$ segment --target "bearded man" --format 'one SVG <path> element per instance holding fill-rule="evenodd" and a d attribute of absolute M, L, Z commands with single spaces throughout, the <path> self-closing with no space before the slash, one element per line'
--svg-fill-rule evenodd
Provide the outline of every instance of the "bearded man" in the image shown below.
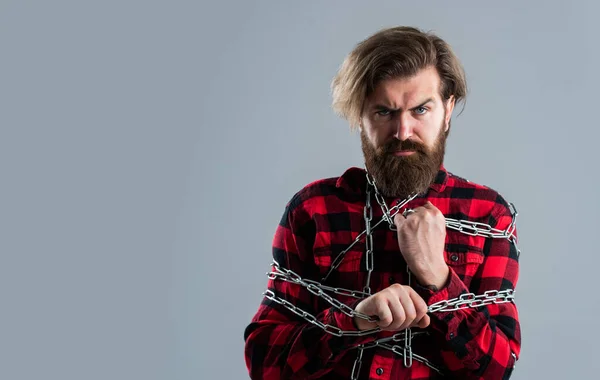
<path fill-rule="evenodd" d="M 365 168 L 351 167 L 339 177 L 318 180 L 305 186 L 290 199 L 276 231 L 272 246 L 273 260 L 264 297 L 245 333 L 245 359 L 251 379 L 509 379 L 520 352 L 521 334 L 514 294 L 519 272 L 515 208 L 491 188 L 468 181 L 447 171 L 443 162 L 454 106 L 465 99 L 467 87 L 463 68 L 449 45 L 438 36 L 408 26 L 383 29 L 358 44 L 345 60 L 332 83 L 333 109 L 359 131 L 365 160 Z"/>

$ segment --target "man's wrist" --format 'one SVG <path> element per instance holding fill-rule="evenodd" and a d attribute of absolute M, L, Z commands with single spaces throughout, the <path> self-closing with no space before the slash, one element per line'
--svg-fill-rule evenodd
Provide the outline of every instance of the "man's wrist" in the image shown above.
<path fill-rule="evenodd" d="M 445 287 L 448 281 L 449 276 L 450 272 L 449 267 L 446 265 L 441 268 L 437 270 L 426 273 L 420 272 L 422 273 L 415 274 L 417 282 L 420 286 L 426 288 L 435 292 Z"/>
<path fill-rule="evenodd" d="M 355 316 L 354 315 L 353 320 L 354 325 L 358 331 L 361 331 L 373 329 L 377 328 L 377 324 L 372 322 L 370 322 L 359 317 Z"/>

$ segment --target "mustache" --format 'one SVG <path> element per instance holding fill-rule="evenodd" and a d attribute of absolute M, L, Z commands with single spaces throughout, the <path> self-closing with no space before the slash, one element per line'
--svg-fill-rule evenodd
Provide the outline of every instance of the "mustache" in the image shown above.
<path fill-rule="evenodd" d="M 403 141 L 393 141 L 389 143 L 384 146 L 383 153 L 390 154 L 397 151 L 404 150 L 412 150 L 418 152 L 425 153 L 425 148 L 422 144 L 408 140 Z"/>

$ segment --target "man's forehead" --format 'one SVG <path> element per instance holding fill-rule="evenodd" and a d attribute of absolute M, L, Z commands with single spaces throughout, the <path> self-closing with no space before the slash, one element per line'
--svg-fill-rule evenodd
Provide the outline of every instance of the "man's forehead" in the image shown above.
<path fill-rule="evenodd" d="M 420 103 L 430 98 L 437 99 L 441 96 L 439 95 L 440 79 L 435 69 L 425 69 L 420 71 L 415 75 L 410 77 L 387 79 L 382 81 L 375 87 L 374 91 L 368 99 L 370 103 L 387 103 L 391 106 L 404 105 L 411 103 Z"/>

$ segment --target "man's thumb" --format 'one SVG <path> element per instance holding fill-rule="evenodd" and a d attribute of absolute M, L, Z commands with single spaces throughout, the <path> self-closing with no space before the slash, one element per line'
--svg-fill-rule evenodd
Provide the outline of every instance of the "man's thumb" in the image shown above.
<path fill-rule="evenodd" d="M 394 217 L 394 223 L 398 229 L 399 228 L 400 228 L 405 221 L 406 219 L 401 213 L 397 213 Z"/>

